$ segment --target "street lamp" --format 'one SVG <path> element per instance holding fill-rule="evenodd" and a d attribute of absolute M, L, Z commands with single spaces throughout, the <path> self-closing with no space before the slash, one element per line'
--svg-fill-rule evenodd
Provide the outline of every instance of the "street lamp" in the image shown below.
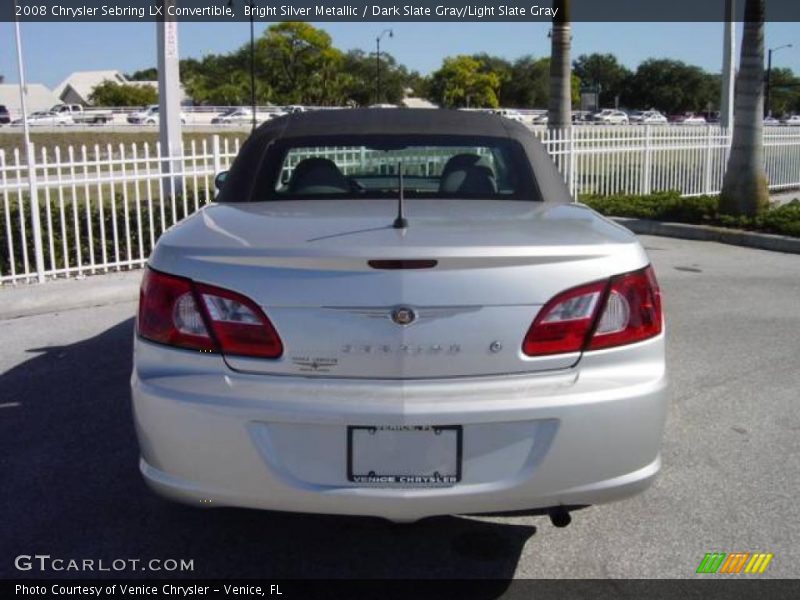
<path fill-rule="evenodd" d="M 770 48 L 768 51 L 768 64 L 766 76 L 766 87 L 764 113 L 765 117 L 771 115 L 771 79 L 772 57 L 773 53 L 783 49 L 792 48 L 793 44 L 789 43 L 775 48 Z"/>
<path fill-rule="evenodd" d="M 254 20 L 253 2 L 251 0 L 250 5 L 250 65 L 251 87 L 252 120 L 252 125 L 251 132 L 254 132 L 257 126 L 257 119 L 256 114 L 257 110 L 256 95 L 255 68 L 255 43 Z"/>
<path fill-rule="evenodd" d="M 380 103 L 381 97 L 380 70 L 380 43 L 385 34 L 389 33 L 389 38 L 393 38 L 393 29 L 384 29 L 376 38 L 376 103 Z"/>
<path fill-rule="evenodd" d="M 256 108 L 257 110 L 256 93 L 255 70 L 255 43 L 254 20 L 254 2 L 251 0 L 248 2 L 250 9 L 250 85 L 252 113 L 252 121 L 251 132 L 255 131 L 257 124 Z M 228 6 L 232 8 L 234 4 L 234 0 L 229 0 Z"/>
<path fill-rule="evenodd" d="M 29 201 L 31 213 L 31 220 L 33 231 L 36 269 L 38 283 L 44 283 L 44 263 L 41 230 L 36 177 L 34 150 L 30 138 L 27 107 L 27 90 L 23 60 L 22 43 L 19 18 L 15 18 L 15 35 L 19 82 L 20 104 L 22 119 L 24 148 L 26 153 L 26 159 L 28 174 Z M 22 200 L 20 196 L 20 213 L 22 213 Z"/>

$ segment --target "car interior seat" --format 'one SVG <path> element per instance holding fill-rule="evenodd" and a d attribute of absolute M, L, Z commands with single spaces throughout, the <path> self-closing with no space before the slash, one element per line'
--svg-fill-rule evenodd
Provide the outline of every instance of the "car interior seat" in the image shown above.
<path fill-rule="evenodd" d="M 481 157 L 476 154 L 464 154 L 455 155 L 448 160 L 443 169 L 440 181 L 439 192 L 446 194 L 482 195 L 495 195 L 498 190 L 494 172 L 490 167 L 479 164 Z"/>
<path fill-rule="evenodd" d="M 480 156 L 472 153 L 461 153 L 450 157 L 443 168 L 440 178 L 440 192 L 441 190 L 442 184 L 452 172 L 461 169 L 475 165 L 480 161 Z"/>
<path fill-rule="evenodd" d="M 293 170 L 287 186 L 289 193 L 298 195 L 309 194 L 344 193 L 350 191 L 351 187 L 347 179 L 333 161 L 320 157 L 313 157 L 301 160 Z"/>

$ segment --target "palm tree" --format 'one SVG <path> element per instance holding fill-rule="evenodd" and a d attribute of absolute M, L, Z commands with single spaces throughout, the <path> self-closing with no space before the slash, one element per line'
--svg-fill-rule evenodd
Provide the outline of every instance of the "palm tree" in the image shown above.
<path fill-rule="evenodd" d="M 553 19 L 551 37 L 550 86 L 548 126 L 553 129 L 562 129 L 571 126 L 571 76 L 570 55 L 571 39 L 570 6 L 569 0 L 554 0 L 553 8 L 558 9 Z"/>
<path fill-rule="evenodd" d="M 745 19 L 741 51 L 740 66 L 735 88 L 733 136 L 730 155 L 720 198 L 720 211 L 727 214 L 752 216 L 769 206 L 769 196 L 766 175 L 764 169 L 763 129 L 764 79 L 764 18 L 765 0 L 745 0 Z"/>

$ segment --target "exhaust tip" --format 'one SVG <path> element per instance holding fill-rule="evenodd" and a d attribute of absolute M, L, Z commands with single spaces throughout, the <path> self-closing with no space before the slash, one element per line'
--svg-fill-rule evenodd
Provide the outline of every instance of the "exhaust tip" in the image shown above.
<path fill-rule="evenodd" d="M 571 517 L 569 513 L 566 509 L 562 508 L 558 508 L 549 512 L 549 515 L 552 525 L 558 528 L 564 528 L 571 524 Z"/>

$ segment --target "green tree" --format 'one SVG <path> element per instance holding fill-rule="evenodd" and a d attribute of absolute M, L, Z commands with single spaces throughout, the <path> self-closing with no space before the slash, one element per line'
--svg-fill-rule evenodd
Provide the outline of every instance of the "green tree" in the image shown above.
<path fill-rule="evenodd" d="M 503 97 L 508 98 L 507 105 L 513 107 L 524 107 L 531 108 L 547 106 L 549 97 L 549 82 L 550 62 L 549 58 L 541 58 L 537 59 L 531 56 L 524 56 L 513 62 L 512 69 L 512 75 L 503 92 Z"/>
<path fill-rule="evenodd" d="M 503 106 L 523 108 L 540 108 L 547 107 L 549 103 L 550 85 L 550 58 L 535 58 L 531 56 L 524 56 L 513 62 L 511 69 L 511 79 L 501 88 L 501 95 L 503 99 Z M 576 106 L 580 101 L 580 79 L 572 72 L 570 85 L 571 103 Z"/>
<path fill-rule="evenodd" d="M 600 107 L 606 107 L 614 106 L 616 98 L 623 95 L 632 75 L 631 71 L 619 63 L 616 57 L 611 54 L 601 54 L 596 53 L 589 55 L 580 55 L 573 63 L 574 72 L 584 84 L 592 86 L 600 86 Z"/>
<path fill-rule="evenodd" d="M 139 106 L 157 103 L 158 97 L 157 92 L 155 88 L 149 85 L 136 85 L 120 84 L 110 81 L 105 81 L 95 86 L 90 95 L 89 99 L 92 104 L 96 106 Z"/>
<path fill-rule="evenodd" d="M 331 38 L 326 32 L 305 22 L 283 22 L 270 26 L 262 39 L 257 42 L 257 77 L 269 80 L 276 97 L 280 103 L 289 104 L 297 103 L 332 104 L 341 94 L 342 78 L 339 77 L 344 60 L 343 53 L 332 46 Z"/>
<path fill-rule="evenodd" d="M 125 74 L 125 78 L 129 81 L 152 81 L 157 80 L 158 76 L 158 72 L 156 68 L 153 67 L 142 70 L 138 70 L 130 74 Z"/>
<path fill-rule="evenodd" d="M 770 109 L 772 114 L 776 116 L 782 116 L 800 110 L 800 77 L 795 76 L 792 70 L 788 68 L 773 68 L 770 77 Z"/>
<path fill-rule="evenodd" d="M 349 85 L 352 90 L 354 76 L 345 69 L 345 55 L 332 45 L 330 35 L 306 22 L 282 22 L 270 26 L 256 42 L 254 67 L 256 78 L 256 103 L 261 104 L 302 104 L 329 105 L 346 103 Z M 200 60 L 192 59 L 181 61 L 181 77 L 187 92 L 197 102 L 203 104 L 250 104 L 250 45 L 244 44 L 234 52 L 222 55 L 207 55 Z M 393 74 L 397 67 L 389 66 L 387 73 Z M 384 63 L 394 65 L 394 60 L 386 58 Z"/>
<path fill-rule="evenodd" d="M 344 55 L 343 63 L 341 69 L 343 77 L 338 81 L 341 86 L 341 95 L 345 103 L 363 106 L 373 103 L 375 98 L 376 76 L 376 62 L 374 57 L 361 50 L 351 50 Z M 410 74 L 404 66 L 398 65 L 395 59 L 389 54 L 381 51 L 381 89 L 383 101 L 395 104 L 400 102 L 403 98 L 406 87 L 413 87 Z"/>
<path fill-rule="evenodd" d="M 766 175 L 764 171 L 763 128 L 764 82 L 764 16 L 765 0 L 746 0 L 740 62 L 735 89 L 734 118 L 731 149 L 720 198 L 720 211 L 727 214 L 753 216 L 768 207 L 769 195 Z"/>
<path fill-rule="evenodd" d="M 550 128 L 565 128 L 571 126 L 572 81 L 570 65 L 571 36 L 570 5 L 569 0 L 554 0 L 553 7 L 556 11 L 553 18 L 551 34 L 550 89 L 549 101 L 548 124 Z"/>
<path fill-rule="evenodd" d="M 480 53 L 471 56 L 480 64 L 479 71 L 482 73 L 492 73 L 497 76 L 499 83 L 499 88 L 497 94 L 497 98 L 499 106 L 508 107 L 513 106 L 513 99 L 507 96 L 506 91 L 512 80 L 513 75 L 512 70 L 512 64 L 506 59 L 484 53 Z"/>
<path fill-rule="evenodd" d="M 207 55 L 200 60 L 190 59 L 181 61 L 180 69 L 182 81 L 187 92 L 194 101 L 200 104 L 223 105 L 239 105 L 251 103 L 249 67 L 249 52 L 245 55 L 241 49 L 234 53 L 226 55 Z M 256 78 L 256 100 L 258 104 L 265 104 L 269 101 L 271 90 L 267 81 L 261 78 Z"/>
<path fill-rule="evenodd" d="M 474 58 L 466 55 L 445 58 L 441 67 L 431 75 L 429 87 L 429 96 L 442 107 L 495 107 L 499 106 L 497 94 L 500 86 L 500 78 L 495 72 L 481 72 L 481 63 Z"/>
<path fill-rule="evenodd" d="M 640 108 L 656 108 L 672 115 L 689 111 L 699 112 L 719 106 L 719 75 L 712 75 L 695 66 L 689 65 L 681 61 L 666 59 L 649 59 L 640 64 L 635 73 L 630 79 L 627 91 L 623 95 L 623 103 L 628 106 Z"/>

